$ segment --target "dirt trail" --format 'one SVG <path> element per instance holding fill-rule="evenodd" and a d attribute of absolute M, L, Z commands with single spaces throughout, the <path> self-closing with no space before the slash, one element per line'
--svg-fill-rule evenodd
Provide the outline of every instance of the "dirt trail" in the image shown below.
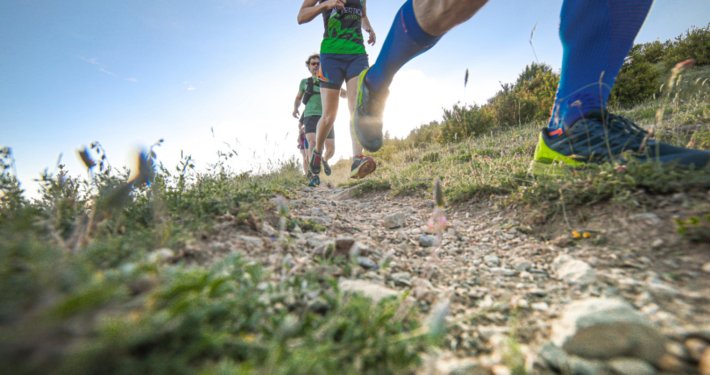
<path fill-rule="evenodd" d="M 551 328 L 566 305 L 573 301 L 594 297 L 622 297 L 647 318 L 665 335 L 681 343 L 688 332 L 708 331 L 710 321 L 710 243 L 689 243 L 679 237 L 673 223 L 673 217 L 694 212 L 710 212 L 708 193 L 684 194 L 666 197 L 654 212 L 618 212 L 607 204 L 568 215 L 561 223 L 536 227 L 529 209 L 504 208 L 494 201 L 464 204 L 446 208 L 448 227 L 438 243 L 430 244 L 434 237 L 427 236 L 424 228 L 433 211 L 431 199 L 412 197 L 391 197 L 385 193 L 375 193 L 353 199 L 349 190 L 321 187 L 305 188 L 287 203 L 292 216 L 322 224 L 327 228 L 324 232 L 292 232 L 293 245 L 286 250 L 273 244 L 274 229 L 266 223 L 260 232 L 241 233 L 232 229 L 222 231 L 218 242 L 248 249 L 249 256 L 261 261 L 275 272 L 285 272 L 284 267 L 305 268 L 316 267 L 318 255 L 326 244 L 338 238 L 350 238 L 356 242 L 359 265 L 349 278 L 365 280 L 385 288 L 410 292 L 420 310 L 427 311 L 436 301 L 450 300 L 449 328 L 446 346 L 447 354 L 441 357 L 475 358 L 476 362 L 491 365 L 503 360 L 499 351 L 504 336 L 515 337 L 524 355 L 533 357 L 543 343 L 549 341 Z M 585 262 L 588 268 L 565 270 L 561 264 L 570 259 Z M 572 229 L 580 231 L 582 238 L 573 239 Z M 571 258 L 557 258 L 564 254 Z"/>

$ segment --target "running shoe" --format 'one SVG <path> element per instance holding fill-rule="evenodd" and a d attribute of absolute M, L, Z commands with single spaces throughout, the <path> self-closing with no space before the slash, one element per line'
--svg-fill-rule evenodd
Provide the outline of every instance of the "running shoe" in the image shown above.
<path fill-rule="evenodd" d="M 624 117 L 611 114 L 605 115 L 596 111 L 579 120 L 554 138 L 546 128 L 541 131 L 531 167 L 533 174 L 544 173 L 547 168 L 554 163 L 559 163 L 574 167 L 578 167 L 588 163 L 598 164 L 612 162 L 625 163 L 632 159 L 644 162 L 657 162 L 664 165 L 674 165 L 685 167 L 701 168 L 707 165 L 710 158 L 710 152 L 679 147 L 655 141 L 648 132 Z"/>
<path fill-rule="evenodd" d="M 383 114 L 385 102 L 389 93 L 387 89 L 382 90 L 382 92 L 371 92 L 364 81 L 369 68 L 360 73 L 357 83 L 357 90 L 356 105 L 351 126 L 359 141 L 362 146 L 369 151 L 374 152 L 380 149 L 383 144 Z"/>
<path fill-rule="evenodd" d="M 322 159 L 322 166 L 324 173 L 328 176 L 330 176 L 332 172 L 331 168 L 328 163 L 325 159 Z"/>
<path fill-rule="evenodd" d="M 313 174 L 310 180 L 308 185 L 311 187 L 315 187 L 320 185 L 320 182 L 319 175 L 315 174 Z"/>
<path fill-rule="evenodd" d="M 351 178 L 358 179 L 363 178 L 373 172 L 376 168 L 376 164 L 373 158 L 363 155 L 354 156 L 351 168 Z"/>
<path fill-rule="evenodd" d="M 322 160 L 321 153 L 317 151 L 314 149 L 309 163 L 309 167 L 312 174 L 317 175 L 320 173 L 321 167 L 321 162 Z"/>

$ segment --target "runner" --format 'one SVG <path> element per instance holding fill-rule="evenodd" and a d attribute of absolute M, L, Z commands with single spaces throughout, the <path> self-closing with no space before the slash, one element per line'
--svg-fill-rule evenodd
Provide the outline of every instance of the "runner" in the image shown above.
<path fill-rule="evenodd" d="M 304 175 L 309 176 L 308 165 L 308 159 L 307 154 L 308 148 L 308 144 L 305 133 L 305 128 L 302 121 L 302 116 L 298 123 L 299 129 L 299 133 L 297 143 L 298 141 L 297 147 L 301 153 Z"/>
<path fill-rule="evenodd" d="M 543 171 L 556 162 L 576 167 L 585 163 L 624 162 L 627 154 L 638 160 L 700 168 L 708 164 L 710 152 L 679 147 L 655 141 L 647 132 L 626 118 L 607 113 L 607 101 L 617 75 L 650 8 L 652 0 L 566 0 L 562 3 L 560 30 L 563 52 L 560 80 L 548 127 L 541 131 L 533 160 L 533 171 Z M 486 0 L 407 0 L 398 12 L 375 64 L 359 75 L 356 108 L 353 123 L 353 131 L 366 150 L 377 151 L 382 145 L 382 117 L 389 86 L 396 72 L 411 59 L 433 47 L 448 30 L 469 19 L 485 4 Z"/>
<path fill-rule="evenodd" d="M 322 164 L 325 170 L 327 164 L 323 164 L 324 156 L 322 152 L 327 135 L 331 130 L 335 121 L 339 102 L 338 94 L 343 82 L 346 82 L 348 101 L 351 117 L 355 102 L 355 91 L 358 74 L 368 67 L 368 58 L 364 47 L 363 28 L 368 34 L 368 44 L 374 45 L 376 37 L 367 17 L 365 0 L 304 0 L 298 14 L 297 19 L 299 24 L 309 22 L 322 14 L 325 30 L 320 51 L 321 67 L 319 76 L 323 109 L 322 116 L 318 122 L 316 138 L 309 164 L 311 172 L 316 176 L 320 173 Z M 352 153 L 351 178 L 362 178 L 374 171 L 377 166 L 373 158 L 362 155 L 363 149 L 356 138 L 352 135 Z"/>
<path fill-rule="evenodd" d="M 294 102 L 293 117 L 300 118 L 299 122 L 303 125 L 305 133 L 307 148 L 307 156 L 311 156 L 316 140 L 316 131 L 318 122 L 322 115 L 322 104 L 320 92 L 320 82 L 317 76 L 320 66 L 320 58 L 319 54 L 312 54 L 306 61 L 306 66 L 312 76 L 303 79 L 300 83 L 298 92 Z M 326 175 L 331 175 L 331 169 L 328 162 L 334 154 L 335 147 L 334 138 L 334 131 L 332 128 L 325 141 L 325 153 L 322 158 L 323 169 Z M 317 186 L 321 183 L 317 174 L 306 173 L 309 178 L 309 186 Z M 301 102 L 306 105 L 304 111 L 301 115 L 299 110 Z M 341 89 L 341 96 L 344 97 L 345 91 Z"/>

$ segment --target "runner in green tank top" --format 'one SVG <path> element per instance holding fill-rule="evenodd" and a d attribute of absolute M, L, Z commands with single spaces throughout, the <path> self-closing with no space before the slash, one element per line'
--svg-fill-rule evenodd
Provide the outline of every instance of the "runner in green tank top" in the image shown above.
<path fill-rule="evenodd" d="M 355 96 L 352 91 L 356 88 L 358 75 L 369 66 L 364 44 L 363 29 L 368 33 L 367 44 L 374 45 L 376 37 L 367 17 L 366 0 L 304 0 L 297 16 L 298 23 L 302 24 L 311 21 L 320 15 L 323 19 L 324 32 L 320 53 L 321 65 L 319 74 L 323 114 L 317 126 L 316 140 L 310 162 L 310 171 L 317 176 L 321 170 L 322 153 L 327 135 L 335 122 L 339 101 L 338 92 L 344 81 L 346 84 L 350 117 L 355 106 Z M 370 157 L 363 155 L 363 149 L 356 137 L 352 137 L 353 160 L 351 172 L 351 178 L 362 178 L 376 169 L 375 161 Z"/>
<path fill-rule="evenodd" d="M 312 54 L 306 61 L 306 66 L 312 76 L 300 80 L 299 89 L 294 101 L 293 116 L 296 118 L 300 118 L 300 122 L 303 126 L 308 146 L 306 153 L 306 160 L 311 154 L 315 144 L 317 124 L 321 117 L 322 113 L 322 103 L 320 93 L 320 83 L 317 75 L 320 69 L 320 58 L 319 54 Z M 323 169 L 328 176 L 331 172 L 328 162 L 334 154 L 335 145 L 334 140 L 334 131 L 331 129 L 325 142 L 325 152 L 323 155 Z M 309 178 L 309 185 L 316 186 L 320 183 L 319 177 L 313 176 L 307 172 L 306 174 Z M 302 114 L 298 111 L 302 102 L 306 105 Z M 345 97 L 345 91 L 341 90 L 341 97 Z"/>

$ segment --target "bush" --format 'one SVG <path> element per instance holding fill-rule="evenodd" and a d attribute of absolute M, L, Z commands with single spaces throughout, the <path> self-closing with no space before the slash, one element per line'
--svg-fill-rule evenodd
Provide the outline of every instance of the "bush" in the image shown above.
<path fill-rule="evenodd" d="M 651 63 L 643 60 L 639 61 L 629 59 L 624 64 L 618 76 L 614 87 L 610 96 L 610 104 L 624 107 L 628 107 L 642 103 L 653 98 L 662 83 L 661 74 Z"/>

